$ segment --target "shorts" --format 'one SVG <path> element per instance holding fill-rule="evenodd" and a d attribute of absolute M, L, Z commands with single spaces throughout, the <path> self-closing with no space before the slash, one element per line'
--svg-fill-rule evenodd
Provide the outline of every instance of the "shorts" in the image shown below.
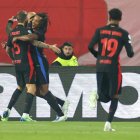
<path fill-rule="evenodd" d="M 105 102 L 105 103 L 110 101 L 113 97 L 113 96 L 117 94 L 121 94 L 122 80 L 122 75 L 120 71 L 118 70 L 110 72 L 97 72 L 97 90 L 99 97 L 99 101 L 104 102 Z"/>
<path fill-rule="evenodd" d="M 46 84 L 49 84 L 49 66 L 48 62 L 45 57 L 40 57 L 39 61 L 39 65 L 35 66 L 36 76 L 36 85 L 39 86 Z"/>
<path fill-rule="evenodd" d="M 35 70 L 33 70 L 35 69 L 31 70 L 27 68 L 26 70 L 16 70 L 16 78 L 18 86 L 22 87 L 23 88 L 24 88 L 26 84 L 35 84 L 36 83 L 36 79 Z"/>

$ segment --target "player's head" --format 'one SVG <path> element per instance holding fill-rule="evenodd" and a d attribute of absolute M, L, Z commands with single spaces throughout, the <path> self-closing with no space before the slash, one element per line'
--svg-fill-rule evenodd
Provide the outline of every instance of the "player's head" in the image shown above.
<path fill-rule="evenodd" d="M 27 17 L 27 12 L 25 11 L 19 11 L 16 16 L 18 22 L 20 23 L 24 23 L 26 21 Z"/>
<path fill-rule="evenodd" d="M 62 46 L 62 50 L 65 56 L 69 56 L 73 55 L 73 45 L 69 42 L 65 42 Z"/>
<path fill-rule="evenodd" d="M 34 17 L 32 23 L 32 28 L 35 29 L 40 29 L 44 31 L 45 32 L 46 32 L 49 21 L 48 15 L 45 13 L 37 13 Z"/>
<path fill-rule="evenodd" d="M 28 12 L 27 17 L 27 19 L 28 23 L 31 22 L 36 14 L 35 12 Z"/>
<path fill-rule="evenodd" d="M 117 21 L 121 21 L 122 17 L 122 11 L 120 9 L 114 8 L 110 10 L 109 13 L 109 21 L 113 20 Z"/>

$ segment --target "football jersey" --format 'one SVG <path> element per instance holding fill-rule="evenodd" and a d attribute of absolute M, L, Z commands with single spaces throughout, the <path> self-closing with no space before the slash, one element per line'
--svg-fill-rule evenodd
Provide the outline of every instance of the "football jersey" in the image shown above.
<path fill-rule="evenodd" d="M 131 43 L 131 38 L 128 32 L 125 30 L 119 27 L 118 25 L 114 24 L 110 24 L 103 27 L 97 29 L 94 36 L 93 37 L 89 45 L 89 49 L 94 56 L 97 57 L 96 65 L 97 67 L 97 71 L 100 72 L 105 72 L 112 71 L 112 70 L 117 68 L 119 64 L 119 56 L 121 51 L 123 47 L 124 46 L 126 50 L 128 57 L 132 57 L 134 54 L 133 49 Z M 99 45 L 98 46 L 98 51 L 95 50 L 95 44 Z"/>
<path fill-rule="evenodd" d="M 22 70 L 27 68 L 29 65 L 31 58 L 29 50 L 30 46 L 30 43 L 28 42 L 17 40 L 17 41 L 13 43 L 12 41 L 14 37 L 19 36 L 27 35 L 28 33 L 26 28 L 22 25 L 17 25 L 10 33 L 8 39 L 7 46 L 12 48 L 14 57 L 14 63 L 17 69 L 22 69 Z"/>
<path fill-rule="evenodd" d="M 40 62 L 39 62 L 41 58 L 42 57 L 46 56 L 44 54 L 44 49 L 42 48 L 37 47 L 33 45 L 31 45 L 30 50 L 33 61 L 34 62 L 34 66 L 39 66 L 40 64 Z M 44 42 L 45 38 L 45 35 L 43 31 L 41 30 L 39 30 L 33 31 L 32 28 L 28 28 L 28 33 L 32 34 L 36 34 L 38 37 L 37 41 L 39 41 Z"/>

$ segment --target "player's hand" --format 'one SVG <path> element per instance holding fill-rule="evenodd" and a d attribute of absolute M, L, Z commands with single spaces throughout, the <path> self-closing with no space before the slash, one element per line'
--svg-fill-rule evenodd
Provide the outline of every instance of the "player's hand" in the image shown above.
<path fill-rule="evenodd" d="M 61 51 L 56 45 L 56 44 L 52 45 L 49 45 L 49 48 L 54 52 L 58 54 L 62 52 Z"/>
<path fill-rule="evenodd" d="M 16 20 L 14 15 L 13 17 L 12 15 L 12 17 L 7 20 L 10 21 L 14 22 Z"/>
<path fill-rule="evenodd" d="M 6 41 L 2 41 L 1 44 L 2 48 L 5 49 L 6 49 L 7 43 Z"/>

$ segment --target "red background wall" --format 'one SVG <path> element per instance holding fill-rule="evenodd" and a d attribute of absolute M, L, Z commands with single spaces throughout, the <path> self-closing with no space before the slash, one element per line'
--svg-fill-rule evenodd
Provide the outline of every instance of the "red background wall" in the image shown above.
<path fill-rule="evenodd" d="M 88 52 L 87 46 L 96 28 L 98 27 L 106 24 L 107 15 L 107 11 L 106 4 L 103 0 L 2 0 L 0 6 L 0 41 L 7 40 L 7 36 L 5 32 L 5 29 L 8 18 L 9 18 L 14 15 L 19 11 L 22 10 L 40 12 L 47 12 L 49 15 L 51 22 L 51 26 L 50 26 L 46 35 L 46 42 L 49 43 L 57 43 L 59 47 L 63 42 L 68 41 L 72 42 L 74 45 L 75 55 L 78 57 Z M 0 62 L 5 62 L 9 63 L 11 62 L 9 58 L 7 56 L 4 49 L 3 51 L 0 45 Z M 54 53 L 49 50 L 45 50 L 48 59 L 50 63 L 54 60 L 55 56 Z"/>

